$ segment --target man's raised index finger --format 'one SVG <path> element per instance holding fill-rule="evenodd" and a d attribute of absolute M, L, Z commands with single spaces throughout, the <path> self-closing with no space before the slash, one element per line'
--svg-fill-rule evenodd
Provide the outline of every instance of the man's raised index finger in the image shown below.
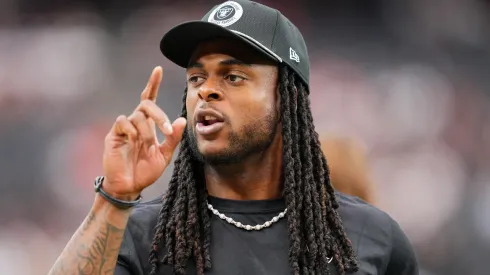
<path fill-rule="evenodd" d="M 147 84 L 141 95 L 141 101 L 147 100 L 147 99 L 152 101 L 155 102 L 157 97 L 160 85 L 162 78 L 163 72 L 162 67 L 158 66 L 153 69 L 153 70 Z"/>
<path fill-rule="evenodd" d="M 155 102 L 158 95 L 159 88 L 162 80 L 163 71 L 161 66 L 157 66 L 153 71 L 151 79 L 150 78 L 151 84 L 149 88 L 148 86 L 149 91 L 148 89 L 147 99 L 151 100 L 151 101 Z"/>

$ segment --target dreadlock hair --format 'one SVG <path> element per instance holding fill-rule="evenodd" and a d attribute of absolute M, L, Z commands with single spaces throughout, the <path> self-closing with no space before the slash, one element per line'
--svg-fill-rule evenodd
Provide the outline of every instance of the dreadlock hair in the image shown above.
<path fill-rule="evenodd" d="M 289 252 L 289 260 L 293 275 L 314 274 L 314 275 L 329 274 L 328 263 L 332 260 L 340 274 L 358 271 L 358 264 L 352 245 L 345 232 L 339 215 L 336 210 L 339 206 L 333 188 L 330 183 L 328 166 L 319 141 L 319 137 L 316 133 L 310 108 L 309 91 L 297 74 L 282 64 L 279 68 L 279 86 L 283 144 L 284 197 L 288 211 L 287 218 L 290 245 Z M 207 208 L 207 193 L 202 166 L 192 155 L 187 131 L 184 131 L 179 153 L 175 161 L 174 170 L 159 214 L 149 258 L 151 268 L 150 275 L 155 275 L 159 266 L 163 264 L 172 266 L 175 274 L 184 274 L 188 261 L 195 260 L 198 275 L 211 268 L 210 242 L 211 244 L 210 215 Z M 187 116 L 185 105 L 187 90 L 186 88 L 183 99 L 182 118 Z"/>

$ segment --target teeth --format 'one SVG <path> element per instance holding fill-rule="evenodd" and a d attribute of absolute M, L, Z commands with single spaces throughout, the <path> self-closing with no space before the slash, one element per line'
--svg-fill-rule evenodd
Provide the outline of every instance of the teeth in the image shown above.
<path fill-rule="evenodd" d="M 216 118 L 212 116 L 206 116 L 205 115 L 204 120 L 208 121 L 211 120 L 215 120 Z"/>

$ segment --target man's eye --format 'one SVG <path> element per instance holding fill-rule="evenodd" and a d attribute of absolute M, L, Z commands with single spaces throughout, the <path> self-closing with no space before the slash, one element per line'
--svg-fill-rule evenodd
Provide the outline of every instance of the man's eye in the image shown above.
<path fill-rule="evenodd" d="M 197 76 L 194 76 L 190 77 L 188 81 L 192 83 L 196 83 L 203 80 L 203 77 Z"/>
<path fill-rule="evenodd" d="M 242 77 L 237 75 L 229 74 L 231 75 L 227 75 L 226 78 L 228 80 L 235 83 L 238 82 L 243 81 L 241 80 L 245 80 L 246 79 Z"/>

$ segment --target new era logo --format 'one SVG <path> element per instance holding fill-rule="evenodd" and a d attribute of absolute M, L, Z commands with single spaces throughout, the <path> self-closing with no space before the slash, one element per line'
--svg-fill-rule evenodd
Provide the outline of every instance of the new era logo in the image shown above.
<path fill-rule="evenodd" d="M 300 59 L 296 52 L 297 51 L 295 51 L 290 47 L 289 51 L 290 55 L 290 59 L 296 61 L 298 64 L 300 61 Z"/>

